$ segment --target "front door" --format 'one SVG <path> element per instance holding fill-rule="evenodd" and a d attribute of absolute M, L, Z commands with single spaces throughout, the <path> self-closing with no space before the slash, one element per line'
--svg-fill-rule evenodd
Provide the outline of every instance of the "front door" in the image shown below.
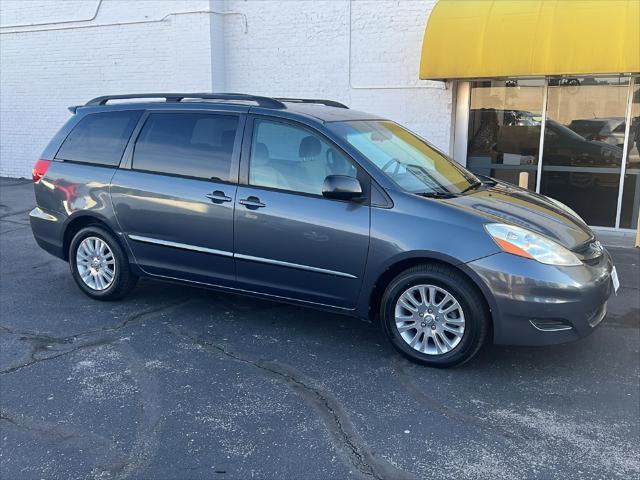
<path fill-rule="evenodd" d="M 358 177 L 368 198 L 369 180 L 365 173 L 334 145 L 319 134 L 298 124 L 255 118 L 243 155 L 244 185 L 239 186 L 236 197 L 235 226 L 235 250 L 237 277 L 241 288 L 273 295 L 346 308 L 354 308 L 361 287 L 368 250 L 370 217 L 369 200 L 343 201 L 326 199 L 322 195 L 322 186 L 326 176 L 334 174 Z"/>
<path fill-rule="evenodd" d="M 235 280 L 233 253 L 233 213 L 237 182 L 237 160 L 241 135 L 241 116 L 229 114 L 158 112 L 148 115 L 133 147 L 130 168 L 119 168 L 112 181 L 111 194 L 118 221 L 137 262 L 147 273 L 231 287 Z"/>

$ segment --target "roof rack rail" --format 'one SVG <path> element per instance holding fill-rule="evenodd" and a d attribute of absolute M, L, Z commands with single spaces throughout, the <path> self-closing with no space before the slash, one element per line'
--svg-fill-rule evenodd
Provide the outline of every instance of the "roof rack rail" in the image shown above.
<path fill-rule="evenodd" d="M 142 94 L 107 95 L 94 98 L 88 101 L 84 106 L 92 106 L 105 105 L 112 100 L 140 99 L 149 98 L 164 98 L 166 102 L 179 102 L 186 99 L 223 100 L 253 101 L 259 106 L 263 107 L 280 109 L 287 108 L 282 102 L 274 98 L 244 94 L 232 93 L 146 93 Z"/>
<path fill-rule="evenodd" d="M 282 102 L 302 103 L 317 104 L 321 104 L 327 106 L 348 109 L 349 107 L 339 102 L 331 100 L 321 99 L 290 98 L 279 97 L 275 98 L 275 100 Z"/>

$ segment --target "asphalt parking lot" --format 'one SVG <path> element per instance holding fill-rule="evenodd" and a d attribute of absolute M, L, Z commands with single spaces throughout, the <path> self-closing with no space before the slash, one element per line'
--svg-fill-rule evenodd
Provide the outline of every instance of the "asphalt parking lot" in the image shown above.
<path fill-rule="evenodd" d="M 376 329 L 359 320 L 291 306 L 144 280 L 129 297 L 118 303 L 99 303 L 86 298 L 74 285 L 66 264 L 37 248 L 26 217 L 34 204 L 31 183 L 3 178 L 0 182 L 0 477 L 4 479 L 95 479 L 154 478 L 170 479 L 493 478 L 637 478 L 640 473 L 640 250 L 611 248 L 623 287 L 610 302 L 608 318 L 590 337 L 571 345 L 540 348 L 487 347 L 467 365 L 453 370 L 435 370 L 411 364 L 394 352 Z"/>

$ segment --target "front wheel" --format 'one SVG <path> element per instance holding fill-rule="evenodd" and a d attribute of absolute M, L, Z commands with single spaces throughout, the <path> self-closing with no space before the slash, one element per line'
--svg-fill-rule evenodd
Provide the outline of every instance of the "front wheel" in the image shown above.
<path fill-rule="evenodd" d="M 413 361 L 435 367 L 451 367 L 467 361 L 475 355 L 485 341 L 489 328 L 489 313 L 483 298 L 475 285 L 456 269 L 445 265 L 432 263 L 421 265 L 408 269 L 392 280 L 386 289 L 382 299 L 380 312 L 382 324 L 386 335 L 396 349 Z"/>
<path fill-rule="evenodd" d="M 114 300 L 122 297 L 132 289 L 137 282 L 137 277 L 131 272 L 126 254 L 115 237 L 105 229 L 98 226 L 91 225 L 82 229 L 76 233 L 70 244 L 69 253 L 69 261 L 72 275 L 76 283 L 85 294 L 96 300 Z"/>

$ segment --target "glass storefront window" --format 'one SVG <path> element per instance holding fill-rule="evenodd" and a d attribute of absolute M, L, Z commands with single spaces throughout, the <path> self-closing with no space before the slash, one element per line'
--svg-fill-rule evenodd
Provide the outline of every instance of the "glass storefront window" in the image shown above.
<path fill-rule="evenodd" d="M 536 190 L 538 180 L 539 192 L 559 200 L 572 208 L 591 226 L 637 228 L 640 207 L 640 77 L 610 75 L 528 79 L 522 78 L 482 80 L 470 82 L 469 118 L 467 140 L 466 166 L 475 173 L 517 184 L 521 172 L 529 172 L 529 189 Z M 632 96 L 626 159 L 623 160 L 629 101 L 630 92 Z M 538 151 L 542 139 L 543 151 Z M 541 178 L 535 178 L 539 170 Z M 624 167 L 624 178 L 620 179 Z"/>
<path fill-rule="evenodd" d="M 538 159 L 544 90 L 544 79 L 513 79 L 509 80 L 478 81 L 472 83 L 470 106 L 467 157 L 467 167 L 475 173 L 489 176 L 518 185 L 519 172 L 529 172 L 529 188 L 535 191 Z"/>
<path fill-rule="evenodd" d="M 625 174 L 624 181 L 622 203 L 620 217 L 620 227 L 635 229 L 638 224 L 638 212 L 640 204 L 640 77 L 635 79 L 635 83 L 633 90 L 630 128 L 628 142 Z M 624 137 L 624 129 L 626 125 L 624 122 L 620 128 L 616 129 L 615 133 Z"/>
<path fill-rule="evenodd" d="M 566 204 L 576 211 L 589 225 L 611 227 L 615 225 L 624 137 L 617 135 L 617 129 L 625 121 L 629 77 L 579 77 L 549 80 L 546 123 L 542 161 L 542 173 L 540 193 L 550 196 Z"/>

